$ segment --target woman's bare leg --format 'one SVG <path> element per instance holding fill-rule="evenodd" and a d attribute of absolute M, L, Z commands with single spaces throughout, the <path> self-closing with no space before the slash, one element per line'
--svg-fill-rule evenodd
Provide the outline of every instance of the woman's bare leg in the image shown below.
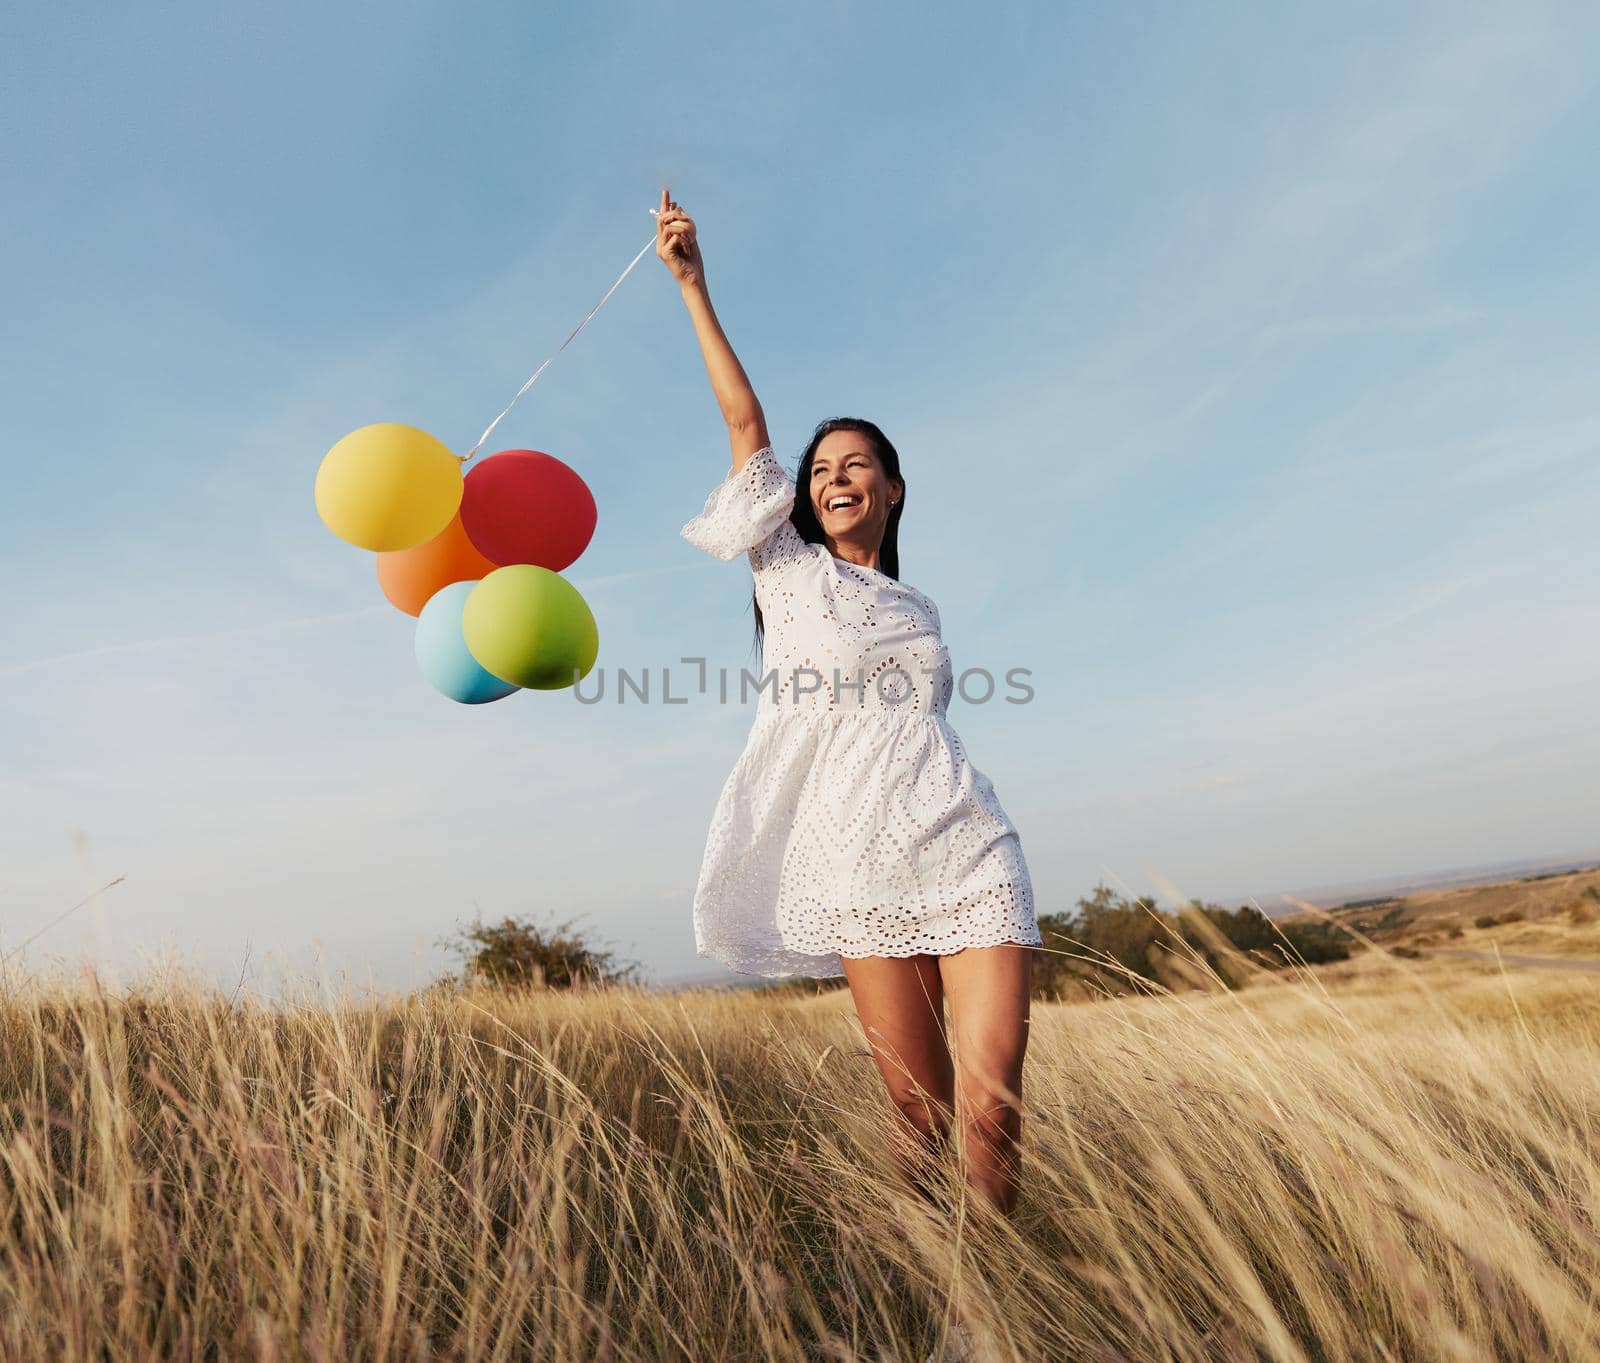
<path fill-rule="evenodd" d="M 954 1099 L 954 1071 L 944 1027 L 944 990 L 937 956 L 923 955 L 904 958 L 841 958 L 856 1008 L 896 1114 L 890 1128 L 896 1161 L 912 1186 L 927 1200 L 934 1200 L 918 1165 L 944 1148 L 950 1137 Z"/>
<path fill-rule="evenodd" d="M 1007 1217 L 1015 1211 L 1020 1173 L 1021 1071 L 1029 1018 L 1031 952 L 1017 944 L 989 948 L 969 948 L 953 955 L 843 960 L 858 1012 L 901 1120 L 897 1130 L 923 1142 L 923 1149 L 941 1148 L 951 1133 L 952 1106 L 959 1112 L 966 1148 L 968 1180 Z M 965 1311 L 953 1300 L 947 1306 L 953 1325 L 966 1330 L 970 1348 L 974 1340 Z M 949 993 L 957 1053 L 952 1057 L 943 1017 L 944 994 Z M 915 1155 L 910 1159 L 911 1182 L 926 1199 L 934 1200 L 915 1174 Z"/>
<path fill-rule="evenodd" d="M 1032 951 L 1018 944 L 1001 944 L 993 947 L 971 948 L 938 958 L 942 979 L 950 1000 L 956 1076 L 956 1109 L 965 1146 L 969 1181 L 1006 1217 L 1015 1213 L 1020 1177 L 1022 1068 L 1028 1033 Z"/>

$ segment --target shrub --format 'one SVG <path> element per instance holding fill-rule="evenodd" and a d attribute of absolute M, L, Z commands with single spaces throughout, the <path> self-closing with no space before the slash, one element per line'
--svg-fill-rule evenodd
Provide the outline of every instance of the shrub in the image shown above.
<path fill-rule="evenodd" d="M 636 964 L 616 965 L 611 952 L 595 950 L 572 931 L 571 921 L 547 928 L 508 917 L 497 925 L 484 925 L 480 920 L 445 943 L 465 956 L 466 962 L 459 984 L 483 984 L 500 988 L 577 988 L 631 982 L 639 968 Z"/>
<path fill-rule="evenodd" d="M 1406 922 L 1408 910 L 1403 900 L 1391 907 L 1375 925 L 1380 930 L 1398 927 Z"/>
<path fill-rule="evenodd" d="M 1464 936 L 1464 930 L 1462 926 L 1459 922 L 1455 922 L 1450 925 L 1446 935 L 1451 938 L 1459 938 Z"/>
<path fill-rule="evenodd" d="M 753 986 L 765 995 L 809 997 L 849 987 L 847 977 L 825 977 L 797 976 L 770 983 L 763 983 Z"/>
<path fill-rule="evenodd" d="M 1525 921 L 1526 916 L 1523 910 L 1519 909 L 1515 909 L 1506 912 L 1500 916 L 1499 921 L 1502 924 Z"/>
<path fill-rule="evenodd" d="M 1481 929 L 1485 929 L 1495 926 L 1499 920 L 1492 915 L 1479 915 L 1474 921 L 1474 927 Z"/>
<path fill-rule="evenodd" d="M 1275 924 L 1253 905 L 1231 910 L 1195 899 L 1177 915 L 1159 909 L 1151 896 L 1126 899 L 1101 883 L 1090 896 L 1078 899 L 1075 914 L 1040 915 L 1039 926 L 1046 950 L 1034 956 L 1034 993 L 1046 997 L 1080 993 L 1088 985 L 1116 995 L 1139 988 L 1130 975 L 1161 984 L 1169 984 L 1168 961 L 1176 957 L 1198 966 L 1197 958 L 1231 987 L 1238 969 L 1193 916 L 1198 915 L 1233 947 L 1260 965 L 1278 970 L 1298 961 L 1313 963 L 1348 959 L 1351 948 L 1336 928 L 1326 922 Z"/>
<path fill-rule="evenodd" d="M 1581 897 L 1573 900 L 1567 910 L 1570 921 L 1575 925 L 1584 925 L 1594 922 L 1600 914 Z"/>

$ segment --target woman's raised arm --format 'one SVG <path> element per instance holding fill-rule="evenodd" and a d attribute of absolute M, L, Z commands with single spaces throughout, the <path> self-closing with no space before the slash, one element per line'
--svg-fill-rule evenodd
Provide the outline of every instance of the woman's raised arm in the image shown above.
<path fill-rule="evenodd" d="M 733 470 L 737 471 L 752 455 L 769 443 L 763 412 L 758 399 L 714 312 L 706 285 L 704 267 L 693 220 L 685 214 L 663 186 L 657 220 L 657 254 L 677 280 L 689 312 L 718 404 L 729 429 Z"/>

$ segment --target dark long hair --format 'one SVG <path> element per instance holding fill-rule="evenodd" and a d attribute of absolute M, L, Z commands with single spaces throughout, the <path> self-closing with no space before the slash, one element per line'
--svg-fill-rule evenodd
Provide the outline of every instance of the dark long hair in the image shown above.
<path fill-rule="evenodd" d="M 835 431 L 850 431 L 866 436 L 887 478 L 903 483 L 898 452 L 877 424 L 860 418 L 841 417 L 825 420 L 816 427 L 803 453 L 795 476 L 796 496 L 789 519 L 805 543 L 825 544 L 825 536 L 817 519 L 810 495 L 811 468 L 818 445 L 825 436 Z M 880 571 L 893 578 L 899 578 L 898 530 L 906 498 L 903 493 L 890 509 L 879 553 Z M 764 637 L 764 624 L 762 612 L 753 592 L 752 603 L 755 625 L 754 647 L 759 653 Z"/>

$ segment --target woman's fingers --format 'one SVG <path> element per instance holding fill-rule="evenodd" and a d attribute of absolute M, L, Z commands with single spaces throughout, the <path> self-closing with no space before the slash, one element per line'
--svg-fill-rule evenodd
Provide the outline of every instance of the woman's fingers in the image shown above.
<path fill-rule="evenodd" d="M 693 260 L 697 251 L 692 225 L 685 222 L 668 223 L 662 230 L 657 243 L 657 253 L 665 260 L 669 258 L 683 260 L 687 262 Z"/>
<path fill-rule="evenodd" d="M 697 259 L 694 222 L 670 196 L 668 187 L 663 186 L 657 216 L 657 255 L 670 264 L 677 262 L 692 268 Z"/>

